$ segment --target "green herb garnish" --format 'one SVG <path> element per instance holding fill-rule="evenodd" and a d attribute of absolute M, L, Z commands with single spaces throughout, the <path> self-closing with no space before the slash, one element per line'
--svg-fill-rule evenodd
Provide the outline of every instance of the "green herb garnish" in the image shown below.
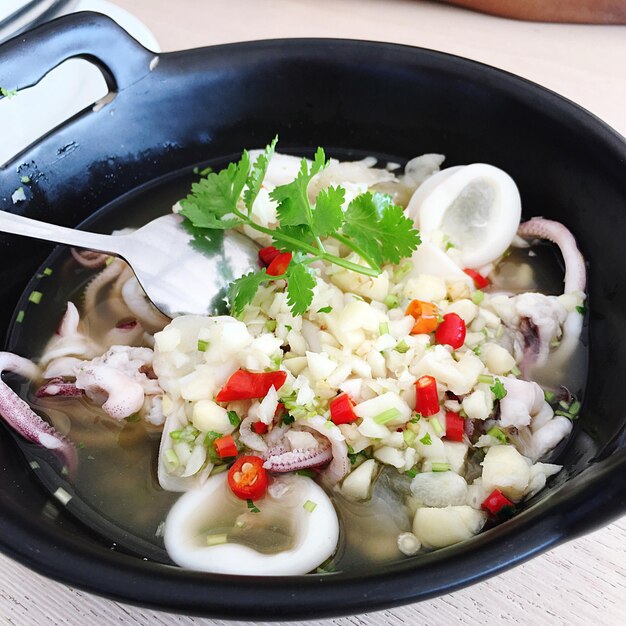
<path fill-rule="evenodd" d="M 202 352 L 206 351 L 209 345 L 209 342 L 205 340 L 200 340 L 200 338 L 197 342 L 197 347 L 198 351 Z"/>
<path fill-rule="evenodd" d="M 250 512 L 255 513 L 260 513 L 260 510 L 251 499 L 247 499 L 247 506 Z"/>
<path fill-rule="evenodd" d="M 42 298 L 42 293 L 38 291 L 32 291 L 30 295 L 29 296 L 28 300 L 34 304 L 39 304 Z"/>
<path fill-rule="evenodd" d="M 7 89 L 4 87 L 0 87 L 0 94 L 4 97 L 5 97 L 9 99 L 17 95 L 17 89 L 13 89 L 11 90 Z"/>
<path fill-rule="evenodd" d="M 432 440 L 430 434 L 431 433 L 427 433 L 418 441 L 424 445 L 430 445 L 432 444 Z"/>
<path fill-rule="evenodd" d="M 321 308 L 316 312 L 321 313 L 328 313 L 332 312 L 333 309 L 332 306 L 326 306 Z"/>
<path fill-rule="evenodd" d="M 576 306 L 576 310 L 579 314 L 584 315 L 586 311 L 586 310 L 585 306 L 579 305 L 580 306 Z"/>
<path fill-rule="evenodd" d="M 241 422 L 240 418 L 236 412 L 231 410 L 227 412 L 227 414 L 229 421 L 234 427 L 238 427 Z"/>
<path fill-rule="evenodd" d="M 503 384 L 500 379 L 496 379 L 494 385 L 490 387 L 490 388 L 494 395 L 497 400 L 501 400 L 508 394 Z"/>
<path fill-rule="evenodd" d="M 396 263 L 413 252 L 420 243 L 419 233 L 414 229 L 412 220 L 405 216 L 402 208 L 394 204 L 390 195 L 366 192 L 353 199 L 344 211 L 345 190 L 341 187 L 329 187 L 320 191 L 313 205 L 308 199 L 308 187 L 313 177 L 328 165 L 324 150 L 319 147 L 311 163 L 302 158 L 299 173 L 292 182 L 277 187 L 269 194 L 277 204 L 278 226 L 274 229 L 264 228 L 252 219 L 251 210 L 262 184 L 268 164 L 274 153 L 277 141 L 275 137 L 253 164 L 246 150 L 240 160 L 217 173 L 212 172 L 192 185 L 191 194 L 181 201 L 181 213 L 195 228 L 227 230 L 246 225 L 271 237 L 275 246 L 284 252 L 291 252 L 293 257 L 284 273 L 278 276 L 269 276 L 264 269 L 244 275 L 231 284 L 229 298 L 232 314 L 239 315 L 252 300 L 261 285 L 272 280 L 283 279 L 287 281 L 287 301 L 294 315 L 303 314 L 312 302 L 316 281 L 309 264 L 317 260 L 323 260 L 355 272 L 374 277 L 379 275 L 383 264 Z M 361 257 L 362 264 L 328 253 L 321 240 L 330 236 Z"/>

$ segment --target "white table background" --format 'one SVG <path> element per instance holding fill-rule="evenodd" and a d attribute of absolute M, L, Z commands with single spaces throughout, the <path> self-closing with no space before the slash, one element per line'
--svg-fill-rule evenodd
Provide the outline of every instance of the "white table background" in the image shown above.
<path fill-rule="evenodd" d="M 134 13 L 154 32 L 164 51 L 244 40 L 280 37 L 324 36 L 397 42 L 441 50 L 485 62 L 533 80 L 577 102 L 626 135 L 626 27 L 541 24 L 500 19 L 434 3 L 413 0 L 115 0 L 118 5 Z M 626 623 L 626 517 L 608 527 L 557 548 L 499 576 L 454 593 L 428 601 L 386 611 L 350 617 L 298 623 L 310 626 L 353 626 L 395 624 L 526 624 L 617 626 Z M 0 624 L 30 625 L 58 624 L 81 626 L 100 624 L 141 625 L 232 625 L 236 623 L 188 617 L 141 609 L 106 600 L 43 578 L 5 557 L 0 555 Z"/>

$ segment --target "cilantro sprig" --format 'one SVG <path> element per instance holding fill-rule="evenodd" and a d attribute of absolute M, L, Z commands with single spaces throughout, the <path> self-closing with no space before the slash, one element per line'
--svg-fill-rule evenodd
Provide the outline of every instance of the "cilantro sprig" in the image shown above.
<path fill-rule="evenodd" d="M 312 179 L 329 164 L 323 149 L 318 148 L 312 161 L 302 159 L 298 173 L 294 181 L 271 190 L 270 196 L 277 204 L 278 226 L 270 230 L 252 219 L 252 207 L 260 192 L 269 163 L 275 151 L 278 138 L 274 139 L 252 164 L 248 151 L 244 151 L 239 162 L 230 164 L 219 172 L 208 172 L 192 186 L 191 193 L 180 202 L 182 214 L 194 228 L 228 230 L 246 225 L 271 237 L 274 245 L 282 252 L 292 252 L 292 259 L 283 275 L 269 276 L 264 269 L 246 274 L 232 283 L 229 296 L 232 313 L 238 316 L 253 299 L 259 287 L 268 281 L 284 279 L 287 283 L 287 301 L 294 315 L 303 314 L 311 304 L 316 281 L 310 263 L 322 260 L 361 274 L 373 277 L 379 276 L 385 263 L 396 263 L 413 252 L 420 243 L 419 234 L 401 207 L 394 204 L 389 195 L 367 192 L 353 199 L 344 210 L 346 191 L 340 186 L 331 186 L 319 192 L 313 204 L 309 199 L 308 188 Z M 329 238 L 336 240 L 358 255 L 362 263 L 327 252 L 323 241 Z"/>

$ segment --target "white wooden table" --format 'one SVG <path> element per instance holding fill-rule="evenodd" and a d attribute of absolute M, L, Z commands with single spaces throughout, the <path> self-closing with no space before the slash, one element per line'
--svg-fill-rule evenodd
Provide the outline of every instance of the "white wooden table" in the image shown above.
<path fill-rule="evenodd" d="M 626 136 L 626 27 L 557 25 L 518 22 L 477 14 L 457 8 L 413 0 L 115 0 L 118 5 L 134 13 L 154 32 L 164 51 L 244 40 L 279 37 L 327 36 L 397 42 L 437 49 L 474 59 L 511 71 L 548 87 L 581 104 Z M 626 623 L 626 517 L 610 526 L 563 546 L 499 576 L 447 596 L 397 609 L 352 617 L 306 622 L 308 626 L 319 625 L 355 626 L 386 624 L 506 624 L 615 626 Z M 0 555 L 0 624 L 32 625 L 55 624 L 83 626 L 99 624 L 144 625 L 215 625 L 229 623 L 218 620 L 206 620 L 140 609 L 107 600 L 47 580 Z"/>

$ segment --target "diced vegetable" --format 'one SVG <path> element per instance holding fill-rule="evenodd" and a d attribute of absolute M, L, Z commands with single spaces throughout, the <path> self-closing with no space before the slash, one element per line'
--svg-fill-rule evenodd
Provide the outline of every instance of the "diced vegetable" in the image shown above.
<path fill-rule="evenodd" d="M 235 496 L 243 500 L 258 500 L 266 495 L 269 482 L 268 474 L 263 465 L 263 459 L 257 456 L 249 455 L 245 455 L 238 458 L 228 472 L 228 482 L 231 489 Z"/>
<path fill-rule="evenodd" d="M 260 435 L 265 434 L 268 432 L 268 425 L 260 421 L 257 421 L 252 424 L 252 428 L 255 433 Z"/>
<path fill-rule="evenodd" d="M 449 313 L 443 316 L 443 320 L 439 325 L 435 333 L 435 339 L 438 344 L 450 345 L 454 350 L 462 347 L 466 336 L 466 326 L 464 321 L 457 313 Z"/>
<path fill-rule="evenodd" d="M 489 448 L 482 463 L 483 467 L 482 479 L 485 489 L 498 489 L 506 496 L 514 500 L 521 499 L 530 480 L 530 468 L 525 458 L 511 445 L 498 445 Z"/>
<path fill-rule="evenodd" d="M 512 502 L 506 498 L 500 490 L 496 489 L 482 502 L 481 507 L 492 515 L 497 516 L 504 514 L 506 515 L 511 514 L 514 506 Z"/>
<path fill-rule="evenodd" d="M 216 451 L 220 458 L 225 458 L 237 456 L 238 452 L 236 444 L 231 434 L 219 438 L 214 441 L 213 444 Z"/>
<path fill-rule="evenodd" d="M 446 439 L 453 441 L 462 441 L 465 430 L 465 421 L 459 414 L 449 411 L 446 414 L 446 430 L 445 435 Z"/>
<path fill-rule="evenodd" d="M 434 508 L 424 507 L 417 510 L 413 523 L 413 532 L 424 546 L 440 548 L 468 539 L 479 532 L 486 520 L 486 514 L 466 505 L 450 506 L 443 508 Z"/>
<path fill-rule="evenodd" d="M 420 378 L 416 381 L 416 411 L 424 416 L 429 416 L 434 415 L 440 411 L 439 403 L 436 378 L 427 375 Z"/>
<path fill-rule="evenodd" d="M 263 398 L 267 394 L 272 386 L 277 390 L 285 383 L 287 377 L 287 373 L 281 370 L 272 372 L 255 373 L 240 369 L 229 377 L 226 383 L 218 393 L 215 399 L 219 402 L 228 402 L 237 400 Z"/>
<path fill-rule="evenodd" d="M 266 267 L 270 265 L 275 258 L 281 253 L 276 247 L 272 246 L 268 246 L 259 250 L 258 254 L 260 262 Z"/>
<path fill-rule="evenodd" d="M 292 252 L 284 252 L 278 254 L 271 262 L 266 269 L 266 273 L 270 276 L 278 276 L 283 275 L 286 271 L 292 259 Z"/>
<path fill-rule="evenodd" d="M 353 408 L 354 404 L 348 394 L 344 393 L 334 398 L 330 403 L 331 421 L 337 425 L 351 423 L 355 422 L 358 418 Z"/>
<path fill-rule="evenodd" d="M 490 285 L 489 279 L 483 276 L 475 270 L 468 268 L 463 269 L 464 273 L 471 277 L 473 281 L 476 288 L 479 289 L 484 289 Z"/>
<path fill-rule="evenodd" d="M 406 314 L 414 317 L 416 321 L 411 331 L 411 334 L 427 334 L 432 332 L 437 328 L 438 322 L 438 314 L 437 307 L 432 303 L 419 300 L 412 300 L 406 310 Z"/>
<path fill-rule="evenodd" d="M 368 498 L 373 478 L 377 465 L 375 459 L 368 459 L 360 465 L 345 478 L 341 486 L 341 491 L 344 496 L 356 500 L 365 500 Z"/>

